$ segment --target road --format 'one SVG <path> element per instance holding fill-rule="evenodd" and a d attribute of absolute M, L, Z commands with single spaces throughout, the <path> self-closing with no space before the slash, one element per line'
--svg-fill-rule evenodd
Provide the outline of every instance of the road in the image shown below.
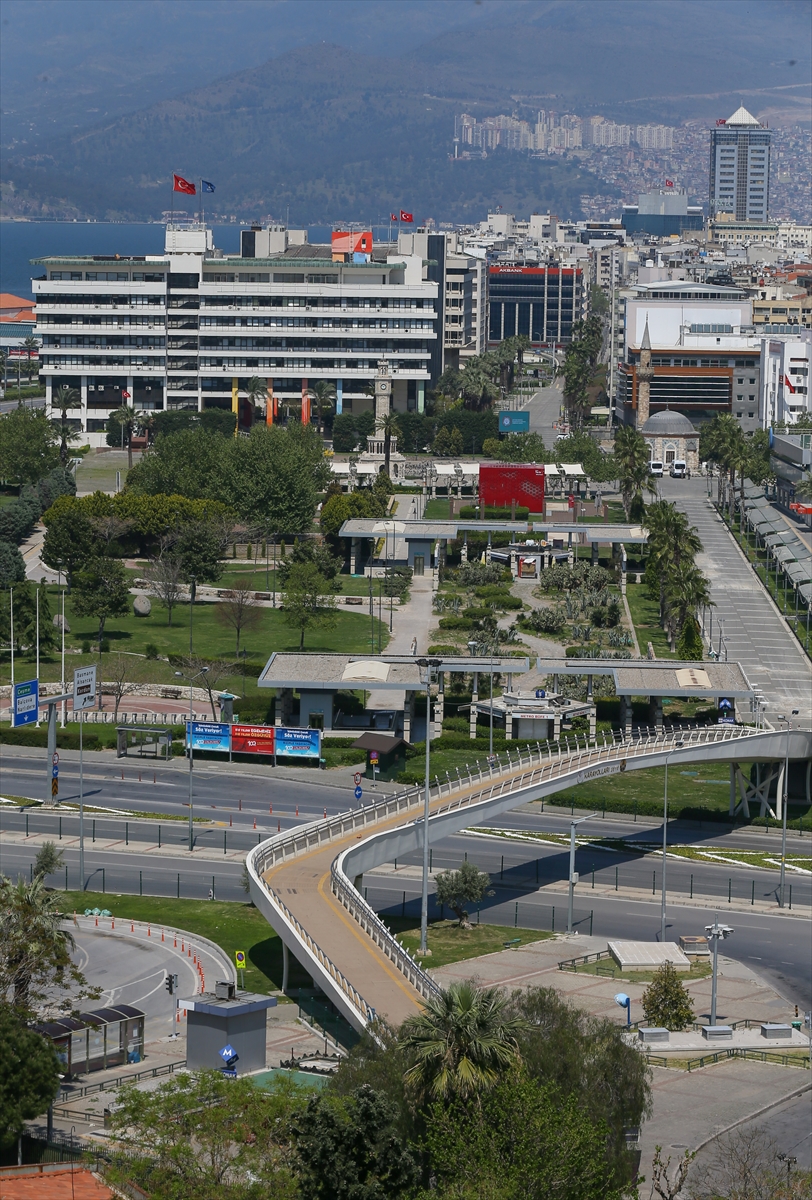
<path fill-rule="evenodd" d="M 560 386 L 555 386 L 540 389 L 533 394 L 523 408 L 530 412 L 530 432 L 536 433 L 543 437 L 545 445 L 548 449 L 554 445 L 558 432 L 553 426 L 559 421 L 562 399 L 562 392 Z"/>
<path fill-rule="evenodd" d="M 6 389 L 6 398 L 0 401 L 0 415 L 7 413 L 16 409 L 19 405 L 19 401 L 13 397 L 14 386 L 13 385 Z M 36 408 L 43 407 L 45 403 L 45 396 L 29 398 L 22 401 L 24 407 Z"/>
<path fill-rule="evenodd" d="M 799 719 L 808 721 L 812 716 L 812 666 L 742 553 L 710 504 L 707 496 L 708 480 L 697 477 L 681 481 L 665 477 L 659 483 L 662 498 L 676 503 L 696 527 L 703 545 L 703 551 L 697 558 L 697 563 L 710 580 L 713 611 L 714 646 L 718 645 L 718 631 L 721 624 L 728 659 L 740 661 L 751 683 L 761 688 L 768 702 L 768 712 L 772 720 L 778 713 L 789 715 L 792 709 L 799 709 Z"/>

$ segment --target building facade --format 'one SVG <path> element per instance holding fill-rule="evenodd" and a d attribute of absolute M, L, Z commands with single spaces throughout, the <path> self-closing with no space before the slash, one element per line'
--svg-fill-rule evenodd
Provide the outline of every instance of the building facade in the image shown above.
<path fill-rule="evenodd" d="M 422 260 L 387 249 L 381 261 L 370 255 L 346 256 L 366 261 L 334 262 L 331 247 L 307 245 L 305 235 L 289 231 L 253 229 L 242 243 L 243 257 L 226 257 L 214 247 L 211 230 L 193 223 L 167 227 L 164 255 L 142 257 L 56 257 L 33 260 L 46 272 L 33 281 L 48 412 L 54 388 L 65 384 L 80 392 L 82 433 L 102 435 L 111 412 L 125 403 L 139 410 L 225 408 L 236 412 L 242 428 L 254 419 L 246 388 L 251 378 L 262 377 L 267 385 L 266 421 L 308 413 L 307 391 L 323 379 L 335 385 L 338 412 L 371 409 L 370 389 L 380 360 L 390 365 L 394 409 L 423 411 L 437 333 L 438 285 L 423 278 Z"/>
<path fill-rule="evenodd" d="M 764 337 L 761 342 L 760 376 L 762 392 L 760 405 L 763 428 L 767 429 L 777 423 L 795 424 L 799 418 L 812 412 L 810 400 L 810 369 L 812 365 L 812 331 L 800 331 L 795 337 Z"/>
<path fill-rule="evenodd" d="M 721 212 L 731 214 L 737 222 L 767 223 L 769 208 L 770 132 L 745 109 L 741 106 L 729 119 L 720 122 L 711 130 L 710 151 L 709 209 L 711 217 L 717 217 Z"/>
<path fill-rule="evenodd" d="M 498 264 L 489 266 L 489 344 L 494 345 L 509 337 L 520 335 L 529 337 L 532 345 L 551 347 L 572 341 L 574 325 L 582 318 L 584 298 L 583 272 L 581 268 L 552 266 L 527 266 Z"/>

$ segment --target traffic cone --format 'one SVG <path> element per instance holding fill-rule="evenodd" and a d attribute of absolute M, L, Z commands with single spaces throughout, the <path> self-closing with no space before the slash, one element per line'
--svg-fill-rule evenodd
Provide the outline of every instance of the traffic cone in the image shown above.
<path fill-rule="evenodd" d="M 95 920 L 95 927 L 98 927 L 98 917 L 96 917 Z"/>
<path fill-rule="evenodd" d="M 254 819 L 253 824 L 253 828 L 255 831 L 257 827 L 256 824 L 256 819 Z"/>
<path fill-rule="evenodd" d="M 131 933 L 134 933 L 134 923 L 131 922 Z"/>
<path fill-rule="evenodd" d="M 298 819 L 299 816 L 299 808 L 297 803 L 296 807 L 295 814 Z"/>
<path fill-rule="evenodd" d="M 183 938 L 181 948 L 183 953 L 185 950 L 185 944 Z"/>
<path fill-rule="evenodd" d="M 273 808 L 272 803 L 269 807 L 269 813 L 271 816 L 273 812 Z"/>
<path fill-rule="evenodd" d="M 324 813 L 323 813 L 325 820 L 327 816 L 326 806 L 324 808 Z"/>
<path fill-rule="evenodd" d="M 175 935 L 173 943 L 173 947 L 176 948 L 177 946 L 177 940 Z"/>
<path fill-rule="evenodd" d="M 177 1023 L 180 1023 L 180 1019 L 181 1019 L 180 1015 L 180 1011 L 178 1008 L 177 1013 L 177 1019 L 176 1017 Z"/>
<path fill-rule="evenodd" d="M 115 928 L 115 920 L 113 917 L 111 924 L 111 929 L 114 930 Z"/>
<path fill-rule="evenodd" d="M 149 925 L 148 926 L 148 932 L 147 936 L 150 937 L 151 937 L 151 929 Z"/>
<path fill-rule="evenodd" d="M 162 929 L 161 937 L 161 941 L 164 942 L 165 941 L 164 930 Z"/>
<path fill-rule="evenodd" d="M 278 832 L 281 832 L 281 820 L 278 820 Z"/>

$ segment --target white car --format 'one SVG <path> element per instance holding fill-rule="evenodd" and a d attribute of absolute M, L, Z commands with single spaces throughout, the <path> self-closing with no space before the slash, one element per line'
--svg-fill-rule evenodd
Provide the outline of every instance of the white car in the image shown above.
<path fill-rule="evenodd" d="M 674 460 L 671 465 L 670 472 L 670 476 L 673 478 L 686 478 L 687 474 L 687 463 L 683 460 Z"/>
<path fill-rule="evenodd" d="M 661 478 L 663 475 L 663 463 L 660 461 L 650 461 L 650 471 L 651 475 L 657 478 Z"/>

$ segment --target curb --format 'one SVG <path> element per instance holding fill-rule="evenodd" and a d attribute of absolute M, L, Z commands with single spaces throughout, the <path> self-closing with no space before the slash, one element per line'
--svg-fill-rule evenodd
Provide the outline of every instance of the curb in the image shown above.
<path fill-rule="evenodd" d="M 237 984 L 236 969 L 232 965 L 221 947 L 206 937 L 180 928 L 156 924 L 156 928 L 162 929 L 165 935 L 180 936 L 187 942 L 199 944 L 206 949 L 213 960 L 224 966 L 229 976 L 227 982 Z M 81 925 L 77 925 L 80 931 L 95 933 L 97 929 L 106 935 L 115 937 L 120 936 L 124 937 L 135 936 L 125 929 L 119 930 L 92 925 L 83 930 Z M 119 916 L 120 921 L 143 928 L 145 924 L 151 929 L 152 922 L 147 922 Z M 87 917 L 76 911 L 76 921 L 94 921 L 95 917 Z M 65 915 L 65 919 L 73 923 L 73 914 Z"/>
<path fill-rule="evenodd" d="M 744 1123 L 758 1117 L 789 1100 L 801 1095 L 812 1089 L 812 1080 L 787 1094 L 773 1101 L 759 1109 L 738 1119 L 705 1139 L 694 1148 L 694 1152 L 697 1153 L 710 1143 Z"/>

